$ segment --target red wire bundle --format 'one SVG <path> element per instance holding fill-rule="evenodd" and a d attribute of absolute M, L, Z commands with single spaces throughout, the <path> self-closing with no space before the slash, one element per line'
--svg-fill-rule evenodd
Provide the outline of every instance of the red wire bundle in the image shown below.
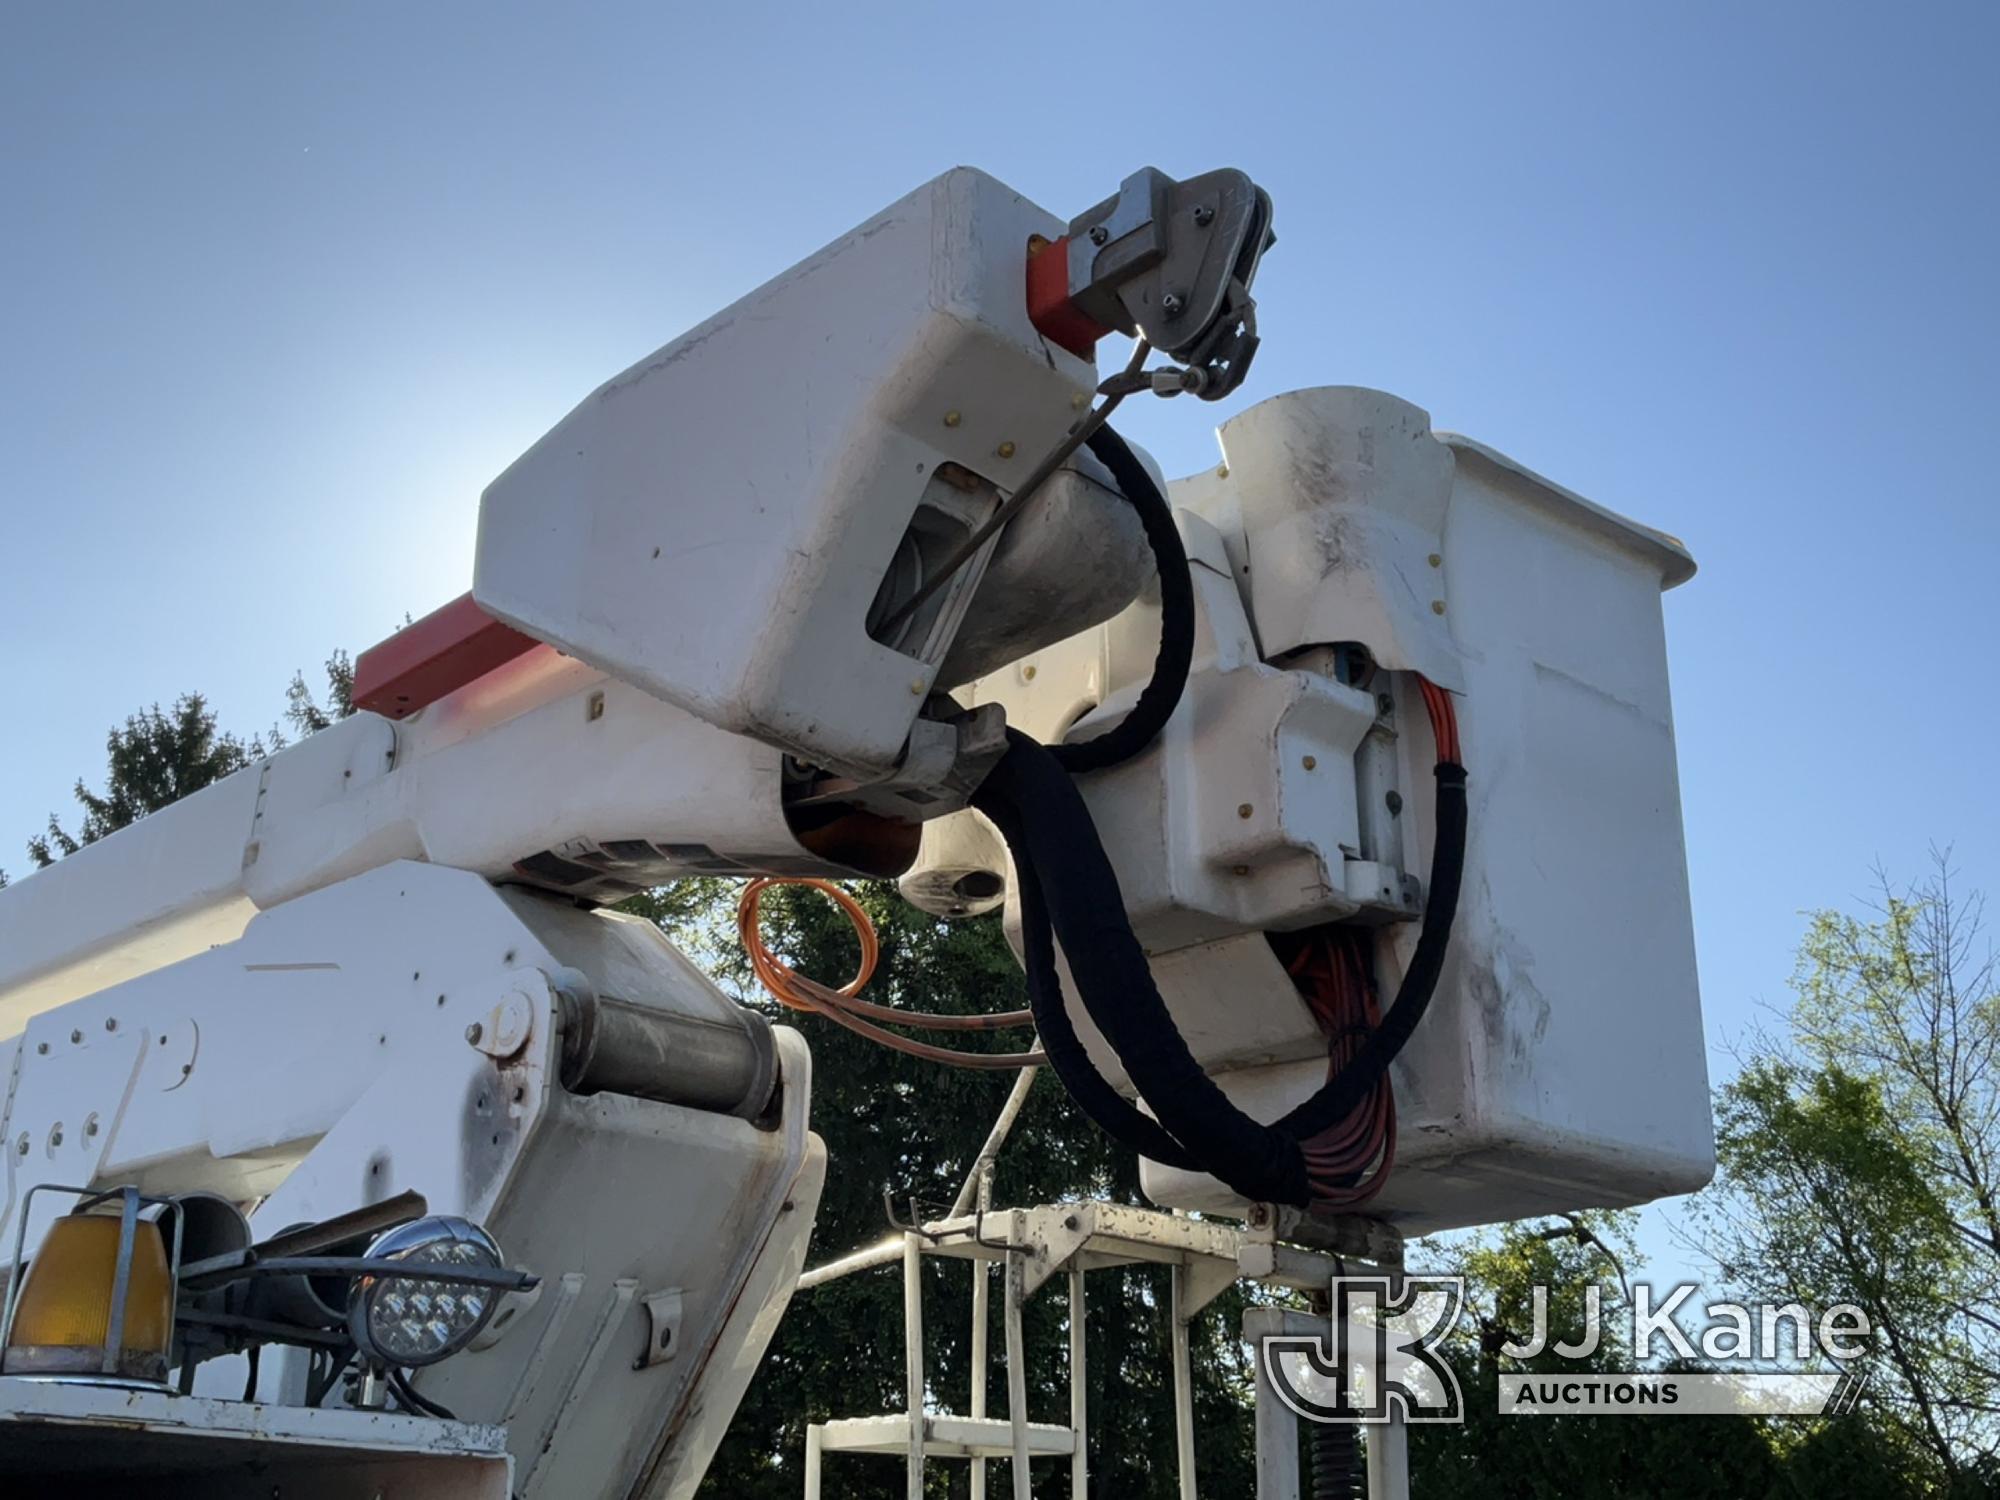
<path fill-rule="evenodd" d="M 1356 1057 L 1365 1038 L 1381 1023 L 1381 1008 L 1370 973 L 1370 935 L 1364 930 L 1330 925 L 1294 935 L 1273 936 L 1278 952 L 1301 995 L 1328 1039 L 1328 1078 L 1334 1078 Z M 1315 1207 L 1350 1209 L 1369 1202 L 1385 1184 L 1395 1158 L 1396 1132 L 1395 1103 L 1389 1075 L 1386 1070 L 1357 1107 L 1342 1121 L 1302 1143 Z M 1420 675 L 1416 677 L 1429 716 L 1439 763 L 1463 765 L 1452 695 Z"/>
<path fill-rule="evenodd" d="M 1463 765 L 1455 714 L 1450 693 L 1418 674 L 1416 679 L 1424 698 L 1438 752 L 1438 760 L 1442 763 Z"/>
<path fill-rule="evenodd" d="M 1369 933 L 1360 929 L 1326 926 L 1280 940 L 1298 946 L 1285 965 L 1301 995 L 1328 1039 L 1328 1077 L 1333 1078 L 1354 1059 L 1368 1033 L 1381 1023 L 1380 1007 L 1368 970 Z M 1356 1109 L 1331 1128 L 1302 1142 L 1315 1207 L 1351 1208 L 1367 1202 L 1379 1191 L 1392 1165 L 1395 1151 L 1395 1104 L 1386 1070 Z"/>

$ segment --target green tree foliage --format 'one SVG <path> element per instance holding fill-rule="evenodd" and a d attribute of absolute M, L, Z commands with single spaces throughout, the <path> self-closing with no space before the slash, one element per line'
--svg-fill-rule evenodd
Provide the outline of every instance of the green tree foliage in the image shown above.
<path fill-rule="evenodd" d="M 103 792 L 93 792 L 80 777 L 73 791 L 84 812 L 74 834 L 66 830 L 52 812 L 45 834 L 28 840 L 28 855 L 41 868 L 239 769 L 263 750 L 258 740 L 244 741 L 219 730 L 214 712 L 200 694 L 187 694 L 165 712 L 156 704 L 132 716 L 107 734 L 107 773 Z"/>
<path fill-rule="evenodd" d="M 2000 1482 L 2000 1216 L 2000 1010 L 1991 958 L 1979 940 L 1980 902 L 1954 892 L 1949 865 L 1941 858 L 1928 880 L 1905 892 L 1883 888 L 1879 907 L 1864 917 L 1828 911 L 1813 915 L 1800 951 L 1789 1037 L 1753 1037 L 1738 1077 L 1718 1092 L 1720 1183 L 1697 1204 L 1704 1237 L 1732 1280 L 1750 1296 L 1820 1305 L 1851 1301 L 1865 1310 L 1875 1331 L 1864 1400 L 1922 1494 L 1983 1494 Z"/>
<path fill-rule="evenodd" d="M 816 1016 L 785 1013 L 813 1047 L 813 1122 L 829 1148 L 829 1167 L 810 1258 L 817 1263 L 875 1243 L 888 1233 L 884 1194 L 907 1219 L 912 1199 L 933 1215 L 955 1197 L 1016 1075 L 949 1068 L 886 1050 Z M 803 1433 L 807 1421 L 898 1411 L 904 1406 L 901 1272 L 891 1265 L 795 1297 L 702 1492 L 735 1500 L 792 1500 L 800 1492 Z M 1175 1496 L 1172 1390 L 1165 1273 L 1137 1267 L 1089 1274 L 1086 1323 L 1093 1493 L 1135 1500 Z M 883 957 L 868 992 L 875 1001 L 931 1010 L 996 1011 L 1023 1005 L 1023 981 L 996 919 L 946 924 L 909 907 L 886 882 L 853 886 L 878 929 Z M 1092 1197 L 1139 1202 L 1135 1163 L 1075 1111 L 1055 1078 L 1043 1072 L 997 1165 L 993 1201 L 1010 1206 Z M 1250 1495 L 1254 1490 L 1247 1394 L 1251 1373 L 1236 1335 L 1243 1303 L 1234 1294 L 1213 1305 L 1193 1327 L 1199 1463 L 1203 1494 Z M 734 885 L 693 881 L 632 903 L 661 923 L 740 996 L 760 1004 L 733 933 Z M 960 1414 L 969 1410 L 971 1275 L 961 1262 L 926 1258 L 926 1354 L 931 1404 Z M 852 973 L 858 951 L 846 919 L 821 896 L 799 888 L 776 888 L 765 897 L 766 940 L 799 971 L 837 983 Z M 1052 1283 L 1025 1310 L 1030 1419 L 1067 1421 L 1067 1294 Z M 904 1494 L 899 1462 L 837 1454 L 827 1459 L 829 1492 L 859 1500 Z M 989 1412 L 1006 1414 L 998 1281 L 994 1281 Z M 932 1464 L 932 1494 L 965 1494 L 966 1465 Z M 1066 1467 L 1043 1463 L 1036 1493 L 1068 1496 Z M 993 1467 L 991 1493 L 1006 1493 L 1005 1463 Z M 994 1051 L 1019 1046 L 1019 1035 L 986 1041 Z"/>
<path fill-rule="evenodd" d="M 353 701 L 354 673 L 352 661 L 347 651 L 337 650 L 328 657 L 323 668 L 327 684 L 324 703 L 317 697 L 301 672 L 296 673 L 287 689 L 285 719 L 294 733 L 302 737 L 318 732 L 355 712 Z M 272 738 L 279 747 L 286 743 L 286 736 L 274 729 Z"/>
<path fill-rule="evenodd" d="M 1450 1252 L 1450 1264 L 1466 1277 L 1466 1308 L 1448 1347 L 1467 1401 L 1465 1425 L 1412 1427 L 1413 1492 L 1431 1500 L 1551 1500 L 1557 1497 L 1658 1497 L 1662 1500 L 1735 1500 L 1794 1493 L 1783 1484 L 1784 1464 L 1762 1424 L 1738 1418 L 1692 1417 L 1652 1420 L 1573 1414 L 1538 1416 L 1502 1415 L 1498 1376 L 1630 1371 L 1638 1366 L 1630 1342 L 1628 1274 L 1638 1266 L 1631 1236 L 1637 1217 L 1629 1212 L 1568 1216 L 1552 1224 L 1526 1222 L 1501 1226 Z M 1548 1347 L 1524 1360 L 1506 1356 L 1503 1346 L 1526 1347 L 1534 1322 L 1534 1287 L 1547 1287 Z M 1577 1347 L 1583 1340 L 1589 1287 L 1599 1289 L 1601 1338 L 1594 1353 L 1571 1358 L 1556 1351 L 1559 1344 Z"/>
<path fill-rule="evenodd" d="M 73 833 L 63 827 L 57 814 L 50 814 L 46 832 L 27 841 L 28 857 L 41 868 L 236 771 L 258 757 L 287 743 L 288 736 L 275 726 L 268 736 L 244 740 L 219 729 L 215 712 L 201 694 L 185 694 L 164 712 L 156 703 L 108 732 L 104 790 L 94 793 L 80 777 L 73 788 L 84 815 Z M 353 666 L 346 652 L 336 651 L 326 661 L 327 691 L 322 705 L 299 672 L 288 689 L 285 717 L 295 735 L 309 735 L 352 713 Z"/>

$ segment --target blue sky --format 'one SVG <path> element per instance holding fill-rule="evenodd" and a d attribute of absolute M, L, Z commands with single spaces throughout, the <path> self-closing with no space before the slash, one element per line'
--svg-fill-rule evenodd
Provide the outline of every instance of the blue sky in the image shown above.
<path fill-rule="evenodd" d="M 21 843 L 101 760 L 104 729 L 139 705 L 197 688 L 246 733 L 276 717 L 289 676 L 467 588 L 479 489 L 596 383 L 944 167 L 972 162 L 1066 215 L 1100 199 L 1133 167 L 1244 166 L 1274 193 L 1280 239 L 1258 285 L 1266 343 L 1248 387 L 1221 410 L 1154 402 L 1123 424 L 1176 474 L 1213 461 L 1212 419 L 1301 384 L 1382 386 L 1601 502 L 1686 538 L 1703 571 L 1667 603 L 1706 1021 L 1718 1049 L 1783 996 L 1803 910 L 1864 895 L 1872 863 L 1918 874 L 1931 842 L 1954 842 L 1968 881 L 1991 882 L 2000 838 L 1985 750 L 1994 733 L 1996 499 L 1987 444 L 2000 371 L 1993 7 L 1702 4 L 1039 7 L 999 7 L 329 6 L 13 7 L 0 48 L 0 558 L 0 866 L 22 872 Z"/>

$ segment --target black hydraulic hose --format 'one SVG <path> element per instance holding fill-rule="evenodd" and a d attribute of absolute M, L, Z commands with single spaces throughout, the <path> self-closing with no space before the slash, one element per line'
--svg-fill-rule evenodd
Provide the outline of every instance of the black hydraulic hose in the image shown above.
<path fill-rule="evenodd" d="M 1153 676 L 1130 712 L 1115 727 L 1085 742 L 1049 747 L 1010 727 L 1008 750 L 971 800 L 999 828 L 1013 855 L 1020 889 L 1024 959 L 1031 1005 L 1050 1062 L 1081 1109 L 1115 1140 L 1164 1165 L 1204 1170 L 1250 1200 L 1305 1205 L 1311 1200 L 1302 1142 L 1348 1115 L 1397 1056 L 1431 1002 L 1453 925 L 1463 868 L 1467 821 L 1464 768 L 1439 763 L 1435 844 L 1422 933 L 1392 1008 L 1352 1063 L 1275 1126 L 1262 1126 L 1234 1106 L 1194 1058 L 1173 1022 L 1130 925 L 1113 869 L 1071 774 L 1106 769 L 1142 752 L 1157 736 L 1179 704 L 1190 671 L 1196 622 L 1189 564 L 1166 497 L 1121 437 L 1104 426 L 1088 442 L 1140 516 L 1158 568 L 1163 630 Z M 1092 1063 L 1070 1022 L 1054 960 L 1054 941 L 1060 941 L 1080 999 L 1158 1119 L 1150 1118 L 1114 1090 Z"/>
<path fill-rule="evenodd" d="M 1057 1075 L 1083 1112 L 1121 1146 L 1168 1166 L 1200 1170 L 1199 1164 L 1161 1125 L 1115 1091 L 1093 1064 L 1069 1017 L 1056 966 L 1051 924 L 1032 865 L 1017 862 L 1016 872 L 1023 945 L 1023 968 L 1039 1041 Z M 1011 810 L 994 800 L 985 809 L 1011 844 L 1021 841 Z"/>
<path fill-rule="evenodd" d="M 1465 768 L 1443 761 L 1436 766 L 1436 812 L 1430 882 L 1416 950 L 1398 988 L 1396 1000 L 1352 1061 L 1310 1098 L 1278 1121 L 1274 1127 L 1302 1140 L 1324 1131 L 1352 1112 L 1409 1040 L 1435 993 L 1456 915 L 1466 849 L 1468 818 Z"/>
<path fill-rule="evenodd" d="M 1252 1200 L 1303 1204 L 1309 1195 L 1304 1157 L 1296 1139 L 1270 1130 L 1236 1109 L 1193 1057 L 1157 990 L 1145 955 L 1132 930 L 1114 872 L 1075 784 L 1047 748 L 1011 728 L 1009 749 L 975 794 L 972 804 L 993 819 L 1009 842 L 1017 869 L 1030 868 L 1086 1010 L 1115 1050 L 1139 1092 L 1167 1131 L 1205 1170 Z"/>
<path fill-rule="evenodd" d="M 1358 1426 L 1345 1422 L 1320 1422 L 1313 1425 L 1309 1445 L 1311 1484 L 1311 1500 L 1356 1500 L 1366 1492 L 1365 1473 L 1361 1460 Z"/>
<path fill-rule="evenodd" d="M 1108 768 L 1133 757 L 1153 742 L 1178 705 L 1185 688 L 1191 664 L 1196 626 L 1193 586 L 1185 549 L 1166 498 L 1146 468 L 1116 431 L 1104 425 L 1087 440 L 1089 451 L 1104 464 L 1139 517 L 1156 565 L 1162 605 L 1161 642 L 1151 678 L 1130 712 L 1116 726 L 1088 740 L 1049 747 L 1057 762 L 1074 774 Z"/>

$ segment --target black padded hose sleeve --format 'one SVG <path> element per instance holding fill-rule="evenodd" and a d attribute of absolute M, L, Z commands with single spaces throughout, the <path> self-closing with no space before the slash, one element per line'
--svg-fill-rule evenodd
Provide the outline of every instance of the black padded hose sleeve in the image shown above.
<path fill-rule="evenodd" d="M 1117 433 L 1107 426 L 1101 428 L 1086 441 L 1091 453 L 1109 469 L 1120 490 L 1137 511 L 1156 564 L 1162 603 L 1161 643 L 1150 680 L 1126 718 L 1107 731 L 1086 741 L 1050 747 L 1058 763 L 1075 774 L 1103 769 L 1131 758 L 1151 744 L 1179 704 L 1189 675 L 1195 637 L 1196 613 L 1188 559 L 1168 502 L 1149 471 Z"/>
<path fill-rule="evenodd" d="M 1444 761 L 1436 766 L 1436 820 L 1430 882 L 1418 943 L 1392 1006 L 1353 1060 L 1315 1094 L 1276 1123 L 1276 1128 L 1300 1140 L 1312 1137 L 1350 1115 L 1408 1041 L 1435 993 L 1456 915 L 1466 851 L 1468 812 L 1465 767 Z"/>
<path fill-rule="evenodd" d="M 1002 827 L 1019 868 L 1030 868 L 1086 1009 L 1118 1054 L 1136 1086 L 1167 1132 L 1195 1157 L 1200 1167 L 1251 1200 L 1304 1205 L 1309 1195 L 1305 1159 L 1296 1139 L 1259 1124 L 1236 1108 L 1197 1063 L 1171 1019 L 1125 913 L 1121 892 L 1081 795 L 1053 753 L 1022 733 L 1009 729 L 1009 750 L 982 784 L 972 803 Z"/>
<path fill-rule="evenodd" d="M 1056 965 L 1051 925 L 1032 865 L 1016 862 L 1016 879 L 1023 939 L 1023 969 L 1040 1045 L 1067 1091 L 1089 1119 L 1120 1145 L 1166 1165 L 1201 1171 L 1196 1160 L 1155 1121 L 1117 1093 L 1097 1069 L 1080 1040 L 1068 1014 Z M 1012 846 L 1019 840 L 1018 827 L 1009 810 L 993 805 L 985 810 Z"/>

